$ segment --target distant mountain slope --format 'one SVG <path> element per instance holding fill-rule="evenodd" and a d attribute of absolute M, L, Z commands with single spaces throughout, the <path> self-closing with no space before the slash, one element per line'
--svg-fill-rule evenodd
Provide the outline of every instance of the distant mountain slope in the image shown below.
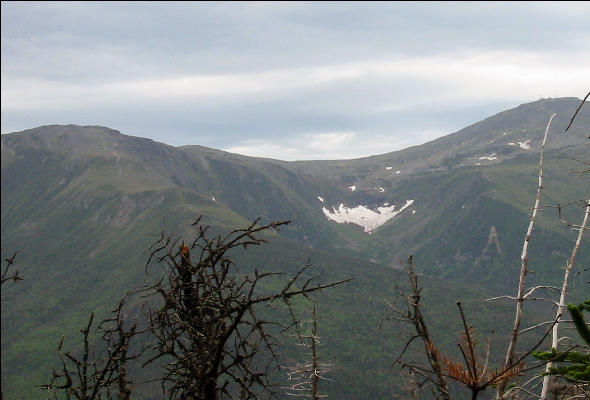
<path fill-rule="evenodd" d="M 562 132 L 580 100 L 569 98 L 536 101 L 496 115 L 443 138 L 404 150 L 356 160 L 289 162 L 243 156 L 198 146 L 174 147 L 100 127 L 48 126 L 2 136 L 1 214 L 2 257 L 17 250 L 21 272 L 28 279 L 2 291 L 2 382 L 14 382 L 14 393 L 35 393 L 28 381 L 42 383 L 54 358 L 53 350 L 62 333 L 73 335 L 93 310 L 104 315 L 125 292 L 146 280 L 143 267 L 150 242 L 162 230 L 190 238 L 192 219 L 201 214 L 217 233 L 241 226 L 260 216 L 262 220 L 291 219 L 292 223 L 271 239 L 267 247 L 235 255 L 247 268 L 295 270 L 309 259 L 330 278 L 356 277 L 355 281 L 345 288 L 326 293 L 322 324 L 327 334 L 327 350 L 335 364 L 334 379 L 347 384 L 329 389 L 334 398 L 353 399 L 371 392 L 371 398 L 384 398 L 389 391 L 388 369 L 392 353 L 401 346 L 397 332 L 386 338 L 376 328 L 386 312 L 382 298 L 395 295 L 394 271 L 400 268 L 399 260 L 413 253 L 419 270 L 430 276 L 425 282 L 435 327 L 445 342 L 450 342 L 440 315 L 447 315 L 458 296 L 476 308 L 481 297 L 512 292 L 518 270 L 520 251 L 536 189 L 539 145 L 550 113 L 556 113 L 547 148 L 543 205 L 552 205 L 589 197 L 589 181 L 570 171 L 580 169 L 579 163 L 564 156 L 589 160 L 590 109 L 585 106 L 567 135 Z M 529 282 L 556 282 L 573 243 L 571 230 L 559 222 L 554 208 L 542 212 L 532 241 L 531 264 L 535 271 Z M 577 260 L 582 264 L 590 262 L 589 246 L 584 246 Z M 570 206 L 565 216 L 577 222 L 582 210 Z M 360 367 L 371 377 L 361 381 L 354 377 Z M 503 306 L 487 306 L 499 313 Z"/>
<path fill-rule="evenodd" d="M 457 167 L 496 164 L 511 158 L 538 152 L 547 121 L 552 113 L 557 114 L 552 124 L 547 149 L 563 152 L 578 152 L 578 146 L 588 145 L 587 133 L 590 122 L 590 113 L 585 106 L 576 118 L 576 122 L 566 134 L 564 130 L 581 101 L 576 98 L 557 98 L 555 99 L 544 99 L 521 105 L 513 109 L 504 111 L 473 124 L 459 131 L 424 144 L 393 152 L 353 160 L 331 161 L 303 161 L 292 163 L 304 170 L 310 170 L 317 174 L 341 176 L 343 171 L 354 169 L 360 172 L 364 172 L 366 176 L 389 177 L 397 171 L 405 175 L 416 171 L 435 170 L 446 170 Z M 496 158 L 491 160 L 479 157 Z M 334 173 L 337 169 L 342 172 Z"/>
<path fill-rule="evenodd" d="M 587 180 L 571 171 L 583 169 L 583 164 L 573 159 L 586 160 L 590 157 L 590 142 L 587 137 L 590 125 L 590 111 L 586 105 L 579 114 L 573 127 L 565 134 L 564 129 L 579 104 L 578 98 L 540 100 L 500 113 L 452 134 L 420 146 L 372 157 L 346 161 L 318 161 L 293 163 L 293 168 L 317 176 L 327 177 L 339 187 L 339 191 L 324 190 L 318 193 L 323 199 L 321 206 L 338 209 L 341 203 L 350 210 L 361 205 L 374 210 L 388 204 L 403 205 L 409 199 L 413 200 L 411 207 L 373 232 L 369 240 L 353 232 L 354 227 L 342 227 L 349 238 L 356 237 L 373 259 L 383 262 L 396 259 L 410 251 L 425 257 L 428 262 L 421 267 L 438 276 L 448 276 L 470 282 L 477 278 L 497 284 L 497 274 L 505 274 L 510 260 L 519 260 L 522 240 L 536 191 L 540 145 L 547 122 L 552 112 L 557 114 L 552 123 L 546 148 L 543 205 L 567 204 L 575 199 L 586 199 L 590 190 Z M 548 210 L 539 217 L 537 233 L 540 238 L 536 254 L 540 264 L 536 277 L 541 281 L 546 278 L 545 274 L 558 275 L 550 266 L 562 263 L 565 256 L 562 246 L 571 240 L 570 228 L 558 222 L 557 211 Z M 489 242 L 490 232 L 495 232 L 494 237 L 500 251 L 490 252 Z M 580 220 L 581 207 L 570 207 L 572 221 Z"/>

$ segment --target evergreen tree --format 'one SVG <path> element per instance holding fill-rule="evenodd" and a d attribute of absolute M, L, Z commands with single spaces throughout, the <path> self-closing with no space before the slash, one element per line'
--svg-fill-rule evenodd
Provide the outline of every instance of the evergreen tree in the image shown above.
<path fill-rule="evenodd" d="M 533 352 L 533 356 L 541 360 L 547 361 L 567 363 L 566 365 L 555 367 L 551 367 L 547 375 L 561 376 L 565 377 L 568 381 L 590 383 L 590 352 L 587 348 L 581 351 L 569 351 L 561 352 L 554 348 L 549 351 L 539 351 Z M 579 334 L 588 347 L 590 344 L 590 330 L 586 324 L 582 311 L 590 311 L 590 299 L 579 305 L 568 304 L 568 310 Z"/>

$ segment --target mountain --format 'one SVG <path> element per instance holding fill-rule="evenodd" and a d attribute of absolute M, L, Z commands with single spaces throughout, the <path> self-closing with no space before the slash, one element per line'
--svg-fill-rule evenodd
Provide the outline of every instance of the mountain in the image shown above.
<path fill-rule="evenodd" d="M 545 152 L 544 206 L 588 198 L 588 181 L 573 172 L 582 168 L 577 160 L 589 160 L 590 109 L 583 107 L 570 131 L 562 133 L 581 100 L 571 98 L 539 100 L 500 113 L 435 141 L 400 151 L 355 160 L 290 162 L 242 156 L 199 146 L 175 147 L 96 126 L 46 126 L 2 136 L 1 216 L 2 257 L 18 250 L 17 262 L 26 280 L 2 289 L 2 380 L 7 398 L 40 395 L 31 385 L 44 383 L 56 360 L 54 350 L 63 333 L 72 341 L 92 310 L 103 315 L 128 291 L 153 278 L 144 273 L 148 247 L 161 230 L 189 239 L 193 219 L 200 214 L 215 232 L 226 232 L 262 216 L 262 222 L 278 219 L 293 220 L 282 232 L 269 236 L 270 243 L 263 248 L 235 254 L 236 261 L 246 269 L 295 271 L 310 258 L 315 270 L 325 272 L 326 279 L 356 278 L 350 285 L 320 295 L 320 332 L 324 331 L 327 357 L 335 365 L 329 392 L 335 399 L 386 398 L 391 390 L 389 366 L 402 346 L 399 327 L 378 328 L 380 319 L 389 313 L 382 298 L 396 296 L 400 263 L 409 254 L 415 254 L 416 268 L 424 274 L 426 310 L 441 341 L 453 346 L 447 319 L 454 316 L 454 299 L 463 299 L 482 329 L 508 325 L 500 316 L 511 308 L 503 304 L 480 304 L 481 298 L 515 292 L 522 243 L 536 191 L 540 143 L 550 114 L 556 113 Z M 562 265 L 573 245 L 573 231 L 559 222 L 555 209 L 545 208 L 533 236 L 530 264 L 535 271 L 528 283 L 559 283 Z M 564 216 L 575 223 L 580 220 L 581 207 L 567 206 Z M 589 247 L 583 247 L 578 259 L 581 266 L 590 260 Z M 496 315 L 496 319 L 481 318 L 482 309 Z M 367 373 L 360 380 L 359 369 Z"/>

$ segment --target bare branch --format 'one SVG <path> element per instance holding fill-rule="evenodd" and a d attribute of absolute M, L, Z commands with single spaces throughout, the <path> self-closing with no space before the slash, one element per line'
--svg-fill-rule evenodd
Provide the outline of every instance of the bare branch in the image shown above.
<path fill-rule="evenodd" d="M 565 131 L 566 133 L 573 123 L 576 117 L 582 106 L 583 106 L 590 95 L 590 92 L 588 92 L 585 97 L 581 102 L 571 119 L 568 125 L 565 129 Z"/>
<path fill-rule="evenodd" d="M 9 257 L 5 259 L 7 263 L 5 268 L 1 276 L 1 284 L 3 284 L 8 281 L 11 280 L 14 282 L 16 282 L 24 279 L 19 275 L 19 271 L 17 270 L 11 275 L 9 275 L 9 270 L 12 266 L 14 263 L 16 258 L 17 252 L 15 252 L 12 257 Z"/>

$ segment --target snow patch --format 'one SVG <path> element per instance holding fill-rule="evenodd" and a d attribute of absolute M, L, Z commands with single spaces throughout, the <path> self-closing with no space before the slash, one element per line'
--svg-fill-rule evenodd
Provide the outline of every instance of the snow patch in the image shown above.
<path fill-rule="evenodd" d="M 338 208 L 332 207 L 332 211 L 330 211 L 324 207 L 322 209 L 323 212 L 329 220 L 339 223 L 353 223 L 363 227 L 365 232 L 370 234 L 373 230 L 382 225 L 400 213 L 414 202 L 414 200 L 407 200 L 404 206 L 395 212 L 396 205 L 394 205 L 387 207 L 378 207 L 376 212 L 365 206 L 361 205 L 352 208 L 346 207 L 341 203 Z"/>
<path fill-rule="evenodd" d="M 215 197 L 214 196 L 213 194 L 212 196 L 212 201 L 216 201 Z"/>
<path fill-rule="evenodd" d="M 387 206 L 391 203 L 388 202 L 383 203 L 384 206 Z"/>
<path fill-rule="evenodd" d="M 494 143 L 494 140 L 493 139 L 489 141 L 488 144 Z"/>
<path fill-rule="evenodd" d="M 491 160 L 489 161 L 495 160 L 497 159 L 496 154 L 497 153 L 493 153 L 488 156 L 479 157 L 478 159 L 481 160 Z"/>
<path fill-rule="evenodd" d="M 356 190 L 356 186 L 354 185 L 352 186 L 347 187 L 352 191 L 350 192 L 352 192 Z"/>
<path fill-rule="evenodd" d="M 382 193 L 385 192 L 385 189 L 381 187 L 379 187 L 379 191 Z"/>
<path fill-rule="evenodd" d="M 386 166 L 386 170 L 392 170 L 393 167 L 392 166 L 388 166 L 387 168 Z"/>
<path fill-rule="evenodd" d="M 509 142 L 508 145 L 513 146 L 515 146 L 517 144 L 513 142 Z"/>
<path fill-rule="evenodd" d="M 529 145 L 530 140 L 525 140 L 527 141 L 518 141 L 519 147 L 526 150 L 530 149 L 530 143 Z"/>
<path fill-rule="evenodd" d="M 324 199 L 322 197 L 318 196 L 317 195 L 318 200 L 322 202 L 324 202 Z"/>
<path fill-rule="evenodd" d="M 394 173 L 399 174 L 402 172 L 399 170 Z"/>
<path fill-rule="evenodd" d="M 414 209 L 412 209 L 412 215 L 414 215 L 417 211 Z"/>

